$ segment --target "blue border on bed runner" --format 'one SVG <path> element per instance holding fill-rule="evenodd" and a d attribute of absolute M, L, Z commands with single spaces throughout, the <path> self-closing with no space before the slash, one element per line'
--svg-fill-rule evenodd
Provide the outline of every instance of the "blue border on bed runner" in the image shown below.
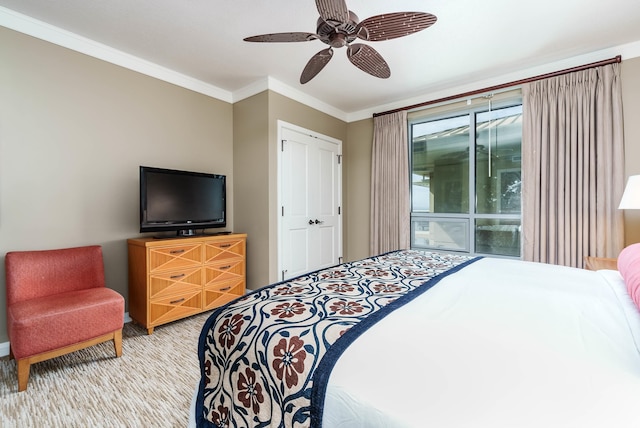
<path fill-rule="evenodd" d="M 458 265 L 428 280 L 408 293 L 371 314 L 353 326 L 348 330 L 328 348 L 315 370 L 312 378 L 313 382 L 310 404 L 310 428 L 321 428 L 326 392 L 329 378 L 335 365 L 340 357 L 351 344 L 367 330 L 395 310 L 405 305 L 429 290 L 442 279 L 483 258 L 479 256 Z"/>
<path fill-rule="evenodd" d="M 351 327 L 327 349 L 317 366 L 312 377 L 312 388 L 310 400 L 310 428 L 322 428 L 323 411 L 328 381 L 334 366 L 340 357 L 349 346 L 353 342 L 367 330 L 395 310 L 410 302 L 430 289 L 442 279 L 483 258 L 482 256 L 477 256 L 451 268 L 429 279 L 422 284 L 396 300 L 379 309 Z M 271 284 L 243 295 L 215 309 L 203 324 L 198 341 L 198 356 L 200 371 L 200 378 L 196 395 L 195 412 L 195 421 L 196 427 L 207 426 L 214 427 L 215 425 L 204 419 L 203 412 L 204 408 L 203 399 L 205 373 L 202 357 L 205 351 L 206 338 L 212 324 L 216 321 L 219 314 L 229 306 L 246 297 L 314 274 L 329 269 L 331 269 L 354 262 L 347 262 L 305 273 L 293 278 Z M 379 257 L 403 251 L 395 250 L 369 257 Z"/>

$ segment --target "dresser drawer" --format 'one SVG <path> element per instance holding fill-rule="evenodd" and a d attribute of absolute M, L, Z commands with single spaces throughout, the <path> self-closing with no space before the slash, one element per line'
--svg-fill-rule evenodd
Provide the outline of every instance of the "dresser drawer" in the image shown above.
<path fill-rule="evenodd" d="M 244 294 L 245 282 L 245 277 L 239 277 L 230 280 L 213 282 L 204 288 L 207 291 L 212 291 L 226 293 Z M 238 291 L 238 287 L 242 287 L 242 290 Z"/>
<path fill-rule="evenodd" d="M 190 315 L 196 314 L 201 312 L 203 307 L 202 290 L 181 295 L 168 297 L 154 300 L 149 302 L 149 324 L 152 326 L 180 319 Z"/>
<path fill-rule="evenodd" d="M 245 263 L 244 259 L 237 259 L 235 260 L 229 260 L 216 263 L 211 263 L 204 266 L 204 280 L 205 278 L 204 286 L 209 287 L 213 283 L 219 281 L 224 281 L 239 278 L 244 278 L 245 274 Z"/>
<path fill-rule="evenodd" d="M 225 304 L 243 295 L 245 291 L 245 286 L 243 278 L 242 280 L 231 281 L 223 282 L 220 287 L 214 287 L 205 289 L 204 294 L 204 309 L 206 310 L 215 308 Z"/>
<path fill-rule="evenodd" d="M 150 272 L 173 270 L 199 266 L 202 264 L 202 246 L 200 243 L 194 244 L 187 244 L 181 245 L 174 245 L 166 247 L 149 248 L 149 268 Z"/>
<path fill-rule="evenodd" d="M 229 239 L 213 242 L 206 242 L 204 245 L 204 263 L 207 264 L 214 262 L 232 259 L 245 259 L 245 239 L 237 239 L 229 238 Z"/>
<path fill-rule="evenodd" d="M 202 286 L 203 271 L 201 267 L 186 269 L 177 271 L 173 271 L 153 273 L 149 276 L 149 299 L 154 299 L 163 298 L 169 296 L 177 295 L 200 290 Z"/>

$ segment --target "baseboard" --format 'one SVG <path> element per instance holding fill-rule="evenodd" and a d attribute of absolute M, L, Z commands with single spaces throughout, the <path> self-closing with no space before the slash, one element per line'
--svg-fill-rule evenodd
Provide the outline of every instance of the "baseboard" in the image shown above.
<path fill-rule="evenodd" d="M 10 347 L 9 342 L 2 342 L 4 343 L 0 343 L 0 357 L 4 357 L 9 355 L 10 349 Z"/>
<path fill-rule="evenodd" d="M 9 355 L 10 351 L 10 342 L 2 342 L 4 343 L 0 343 L 0 357 L 4 357 Z M 124 315 L 124 323 L 127 323 L 133 321 L 130 317 L 128 312 L 127 311 Z"/>

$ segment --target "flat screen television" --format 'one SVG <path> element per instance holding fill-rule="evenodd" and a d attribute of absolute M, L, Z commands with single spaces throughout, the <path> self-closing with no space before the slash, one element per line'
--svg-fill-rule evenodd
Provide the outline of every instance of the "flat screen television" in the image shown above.
<path fill-rule="evenodd" d="M 225 175 L 140 166 L 140 232 L 155 232 L 176 231 L 178 236 L 192 236 L 209 228 L 219 228 L 226 227 L 226 179 Z"/>

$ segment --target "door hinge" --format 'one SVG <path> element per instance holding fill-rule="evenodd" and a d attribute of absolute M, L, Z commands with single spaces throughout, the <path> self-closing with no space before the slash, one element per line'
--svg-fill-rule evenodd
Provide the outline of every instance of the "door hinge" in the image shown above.
<path fill-rule="evenodd" d="M 284 206 L 281 206 L 281 216 L 285 217 L 283 216 L 285 215 L 284 213 Z"/>
<path fill-rule="evenodd" d="M 339 164 L 341 164 L 342 155 L 340 154 L 337 155 L 338 163 Z"/>
<path fill-rule="evenodd" d="M 343 257 L 341 256 L 342 257 L 338 257 L 338 264 L 342 264 L 343 262 Z"/>
<path fill-rule="evenodd" d="M 288 270 L 282 270 L 281 273 L 282 277 L 282 281 L 286 280 L 285 279 L 285 275 Z"/>
<path fill-rule="evenodd" d="M 338 210 L 338 215 L 341 215 L 341 208 L 339 205 Z"/>
<path fill-rule="evenodd" d="M 281 140 L 281 150 L 283 153 L 284 149 L 284 144 L 286 140 L 282 139 L 284 140 Z"/>

